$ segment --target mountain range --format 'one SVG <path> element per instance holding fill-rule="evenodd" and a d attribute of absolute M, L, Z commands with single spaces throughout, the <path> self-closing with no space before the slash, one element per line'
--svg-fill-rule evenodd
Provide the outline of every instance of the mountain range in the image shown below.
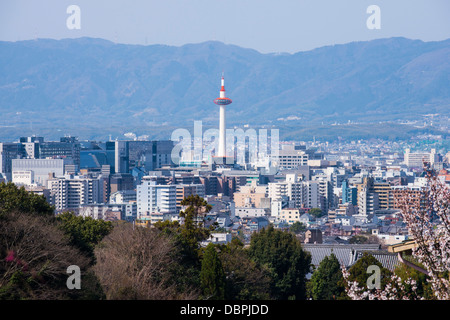
<path fill-rule="evenodd" d="M 205 126 L 218 126 L 218 107 L 212 102 L 219 95 L 221 74 L 225 75 L 227 95 L 234 101 L 227 109 L 227 123 L 230 127 L 247 125 L 292 128 L 327 127 L 336 122 L 376 123 L 385 121 L 414 120 L 428 114 L 447 114 L 450 109 L 450 40 L 427 42 L 402 38 L 390 38 L 328 46 L 293 54 L 281 53 L 262 54 L 255 50 L 214 41 L 178 46 L 117 44 L 103 39 L 79 38 L 58 40 L 44 39 L 13 42 L 0 42 L 0 138 L 10 138 L 30 134 L 70 134 L 90 138 L 98 138 L 112 134 L 116 137 L 130 131 L 160 138 L 170 138 L 170 131 L 177 127 L 192 128 L 194 120 L 202 120 Z"/>

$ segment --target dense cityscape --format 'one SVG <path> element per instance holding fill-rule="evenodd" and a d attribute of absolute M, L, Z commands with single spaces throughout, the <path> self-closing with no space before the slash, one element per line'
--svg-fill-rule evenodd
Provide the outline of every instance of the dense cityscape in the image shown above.
<path fill-rule="evenodd" d="M 427 183 L 422 171 L 424 162 L 428 162 L 445 184 L 450 184 L 449 162 L 450 152 L 444 148 L 436 149 L 435 137 L 418 137 L 416 143 L 397 141 L 365 140 L 332 142 L 310 141 L 281 141 L 276 156 L 269 155 L 264 162 L 258 157 L 251 163 L 248 151 L 244 163 L 237 164 L 233 155 L 231 163 L 220 164 L 215 157 L 198 161 L 192 160 L 192 154 L 181 155 L 179 163 L 175 165 L 172 153 L 178 142 L 169 140 L 153 141 L 132 140 L 99 141 L 80 141 L 75 137 L 61 137 L 60 141 L 46 141 L 44 137 L 22 137 L 16 142 L 0 142 L 1 182 L 10 181 L 30 192 L 44 196 L 58 214 L 69 210 L 80 216 L 109 221 L 125 220 L 139 226 L 149 227 L 160 221 L 184 222 L 179 213 L 183 210 L 182 200 L 191 195 L 198 195 L 212 205 L 212 210 L 203 217 L 206 225 L 215 225 L 216 229 L 204 243 L 227 244 L 235 237 L 248 244 L 253 233 L 272 224 L 276 229 L 287 230 L 300 226 L 297 236 L 312 254 L 314 265 L 318 266 L 322 258 L 333 252 L 342 252 L 347 267 L 351 266 L 364 250 L 377 250 L 379 255 L 386 255 L 385 265 L 392 270 L 399 263 L 396 254 L 387 252 L 387 246 L 409 240 L 408 230 L 401 217 L 398 202 L 404 191 L 419 192 Z M 356 244 L 351 240 L 360 235 L 371 245 Z M 418 152 L 417 146 L 424 148 Z"/>

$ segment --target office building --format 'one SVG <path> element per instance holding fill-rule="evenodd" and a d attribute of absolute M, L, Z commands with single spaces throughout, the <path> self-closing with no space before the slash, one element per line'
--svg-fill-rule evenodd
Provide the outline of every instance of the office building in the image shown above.
<path fill-rule="evenodd" d="M 155 212 L 167 215 L 173 215 L 177 214 L 176 197 L 176 185 L 159 185 L 154 181 L 148 180 L 144 178 L 141 184 L 137 186 L 137 211 L 138 217 L 147 216 Z"/>
<path fill-rule="evenodd" d="M 102 202 L 102 197 L 100 185 L 100 180 L 93 178 L 80 176 L 66 175 L 63 177 L 51 177 L 48 181 L 48 186 L 50 190 L 51 204 L 54 205 L 57 211 L 76 210 L 82 205 L 100 203 Z"/>

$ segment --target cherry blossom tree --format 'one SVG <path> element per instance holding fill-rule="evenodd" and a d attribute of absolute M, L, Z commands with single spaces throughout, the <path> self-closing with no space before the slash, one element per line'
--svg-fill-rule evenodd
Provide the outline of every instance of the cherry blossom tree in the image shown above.
<path fill-rule="evenodd" d="M 381 289 L 372 289 L 370 290 L 362 286 L 356 281 L 349 280 L 350 276 L 350 273 L 345 266 L 341 265 L 341 269 L 346 287 L 346 292 L 348 297 L 353 300 L 422 300 L 423 298 L 417 294 L 417 284 L 415 280 L 411 279 L 404 281 L 398 276 L 395 274 L 391 276 L 390 281 Z"/>
<path fill-rule="evenodd" d="M 425 164 L 424 171 L 426 173 L 427 185 L 420 193 L 420 200 L 418 201 L 410 194 L 406 193 L 400 200 L 400 206 L 403 218 L 407 224 L 411 237 L 416 241 L 416 246 L 413 250 L 413 255 L 422 263 L 426 270 L 434 293 L 437 299 L 444 300 L 450 299 L 450 285 L 449 281 L 450 259 L 450 192 L 449 188 L 445 183 L 441 181 L 434 171 L 430 169 L 428 164 Z"/>
<path fill-rule="evenodd" d="M 403 219 L 407 225 L 410 237 L 415 241 L 416 246 L 412 251 L 413 255 L 424 267 L 436 299 L 445 300 L 450 300 L 450 283 L 449 279 L 450 263 L 450 189 L 428 165 L 424 164 L 424 171 L 426 179 L 426 186 L 418 193 L 406 190 L 398 201 L 398 205 L 401 210 Z M 363 299 L 376 300 L 399 299 L 424 299 L 416 294 L 417 286 L 415 281 L 411 279 L 403 281 L 397 275 L 393 275 L 391 279 L 384 288 L 376 290 L 369 290 L 354 281 L 349 281 L 349 271 L 342 267 L 342 271 L 346 284 L 347 295 L 352 299 L 359 300 Z"/>

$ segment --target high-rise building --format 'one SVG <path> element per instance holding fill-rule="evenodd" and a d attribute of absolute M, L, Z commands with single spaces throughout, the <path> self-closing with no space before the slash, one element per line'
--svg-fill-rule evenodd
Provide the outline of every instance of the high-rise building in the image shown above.
<path fill-rule="evenodd" d="M 23 156 L 23 146 L 19 143 L 0 143 L 0 174 L 8 181 L 12 181 L 12 160 L 20 158 Z"/>
<path fill-rule="evenodd" d="M 275 182 L 268 184 L 268 196 L 273 201 L 283 201 L 283 199 L 287 199 L 288 204 L 286 205 L 290 208 L 321 208 L 320 193 L 320 183 L 317 181 L 298 181 L 295 174 L 293 175 L 286 175 L 286 181 Z"/>
<path fill-rule="evenodd" d="M 137 186 L 137 210 L 138 218 L 144 216 L 148 216 L 154 213 L 161 213 L 167 215 L 173 215 L 177 213 L 176 202 L 176 185 L 159 185 L 154 181 L 148 180 L 144 177 L 141 184 Z"/>
<path fill-rule="evenodd" d="M 389 183 L 381 182 L 374 182 L 373 187 L 373 192 L 378 194 L 379 202 L 379 209 L 392 209 L 393 207 L 393 196 L 392 189 Z"/>
<path fill-rule="evenodd" d="M 342 202 L 343 204 L 350 203 L 356 206 L 357 204 L 357 188 L 355 187 L 350 186 L 348 180 L 344 180 L 343 182 L 342 180 Z"/>
<path fill-rule="evenodd" d="M 41 159 L 54 158 L 52 159 L 61 158 L 71 158 L 73 161 L 73 163 L 78 170 L 80 167 L 80 151 L 81 147 L 79 142 L 77 141 L 75 137 L 62 137 L 59 142 L 39 142 L 39 158 Z"/>
<path fill-rule="evenodd" d="M 50 191 L 51 204 L 54 205 L 57 211 L 72 210 L 77 210 L 81 205 L 98 203 L 102 202 L 102 197 L 101 193 L 100 182 L 98 179 L 79 176 L 67 175 L 63 177 L 54 177 L 48 180 L 48 184 Z"/>
<path fill-rule="evenodd" d="M 39 144 L 44 142 L 44 138 L 42 137 L 30 136 L 32 137 L 22 137 L 19 139 L 20 143 L 24 146 L 24 152 L 25 152 L 24 156 L 25 158 L 34 159 L 38 159 L 39 157 Z"/>
<path fill-rule="evenodd" d="M 358 211 L 359 215 L 371 215 L 375 213 L 375 211 L 379 209 L 379 198 L 378 194 L 374 192 L 370 192 L 370 190 L 366 187 L 362 187 L 360 191 L 358 193 Z"/>
<path fill-rule="evenodd" d="M 188 197 L 192 195 L 197 195 L 203 198 L 205 198 L 205 186 L 202 184 L 177 184 L 176 187 L 176 200 L 177 210 L 178 212 L 181 208 L 181 202 L 187 197 Z"/>
<path fill-rule="evenodd" d="M 116 140 L 115 143 L 115 173 L 129 173 L 129 142 L 127 141 L 120 141 Z"/>

